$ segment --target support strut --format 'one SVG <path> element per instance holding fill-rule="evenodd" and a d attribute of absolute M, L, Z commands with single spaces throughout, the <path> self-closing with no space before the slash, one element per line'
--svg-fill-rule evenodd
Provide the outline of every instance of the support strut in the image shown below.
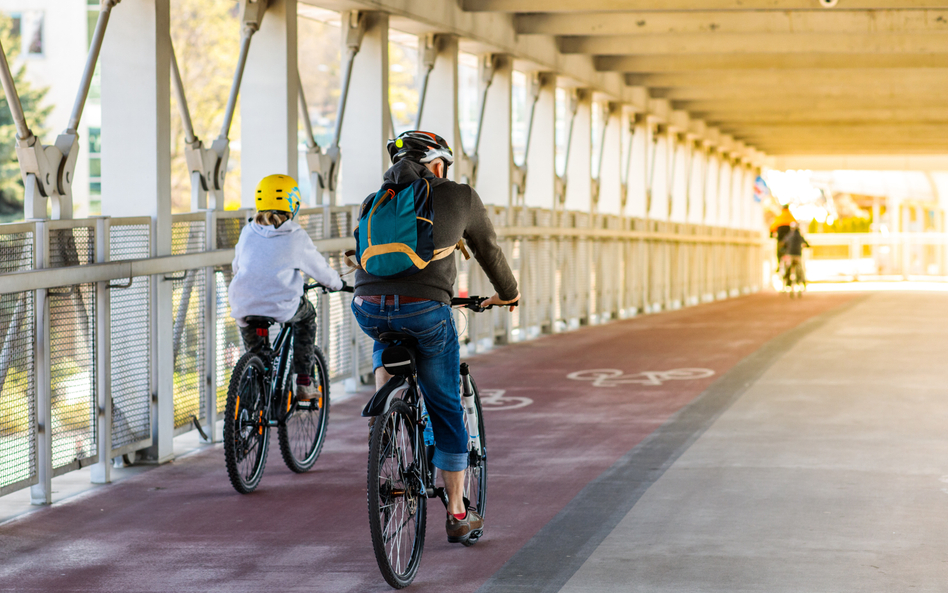
<path fill-rule="evenodd" d="M 566 201 L 566 194 L 568 182 L 568 174 L 571 151 L 574 126 L 580 101 L 583 98 L 586 91 L 583 89 L 573 89 L 569 98 L 569 110 L 571 115 L 566 142 L 566 152 L 564 161 L 563 174 L 556 174 L 555 183 L 555 205 L 563 205 Z"/>
<path fill-rule="evenodd" d="M 479 156 L 479 148 L 482 135 L 487 96 L 500 60 L 504 58 L 498 54 L 488 54 L 482 58 L 480 66 L 480 79 L 483 85 L 473 154 L 467 154 L 462 145 L 455 163 L 458 168 L 458 174 L 462 182 L 472 186 L 476 185 Z"/>
<path fill-rule="evenodd" d="M 531 77 L 531 84 L 530 88 L 531 98 L 531 107 L 528 121 L 524 155 L 522 164 L 516 164 L 512 167 L 514 191 L 514 205 L 522 205 L 526 187 L 529 155 L 532 142 L 532 132 L 534 124 L 536 108 L 540 94 L 541 88 L 547 81 L 548 73 L 534 72 Z"/>

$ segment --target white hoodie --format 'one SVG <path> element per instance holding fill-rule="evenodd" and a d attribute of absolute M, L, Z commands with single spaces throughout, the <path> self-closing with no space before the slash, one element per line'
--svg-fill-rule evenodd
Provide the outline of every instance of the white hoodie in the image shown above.
<path fill-rule="evenodd" d="M 232 316 L 239 326 L 247 326 L 243 318 L 247 316 L 262 316 L 271 317 L 281 322 L 291 319 L 297 311 L 303 291 L 303 279 L 301 271 L 320 283 L 334 290 L 340 289 L 343 284 L 338 273 L 330 268 L 305 231 L 296 222 L 289 220 L 278 227 L 266 226 L 251 222 L 242 229 L 235 251 L 235 257 L 232 264 L 234 276 L 229 287 L 229 298 Z"/>

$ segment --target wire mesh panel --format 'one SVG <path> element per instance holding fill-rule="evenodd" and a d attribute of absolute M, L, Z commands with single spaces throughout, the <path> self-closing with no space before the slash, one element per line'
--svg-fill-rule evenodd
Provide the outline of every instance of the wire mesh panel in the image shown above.
<path fill-rule="evenodd" d="M 351 321 L 352 314 L 350 309 L 351 295 L 347 293 L 329 293 L 318 297 L 328 305 L 329 326 L 326 330 L 327 341 L 320 344 L 328 358 L 330 377 L 333 382 L 352 376 L 352 358 L 354 354 L 352 347 L 353 328 Z M 342 254 L 337 252 L 324 254 L 330 266 L 337 270 L 344 267 Z"/>
<path fill-rule="evenodd" d="M 216 325 L 215 329 L 216 343 L 216 369 L 215 394 L 218 412 L 222 412 L 226 403 L 227 388 L 231 374 L 242 352 L 242 341 L 239 330 L 231 316 L 228 294 L 228 288 L 233 277 L 231 264 L 215 268 L 214 279 L 214 287 L 216 298 Z M 217 237 L 217 248 L 222 249 L 235 247 L 243 228 L 247 223 L 247 216 L 218 218 L 216 225 Z"/>
<path fill-rule="evenodd" d="M 96 401 L 95 284 L 87 283 L 49 290 L 50 340 L 51 412 L 52 462 L 54 471 L 95 456 L 97 450 Z M 78 227 L 49 230 L 49 268 L 69 267 L 93 263 L 95 259 L 95 227 Z"/>
<path fill-rule="evenodd" d="M 323 219 L 323 214 L 321 210 L 319 211 L 302 211 L 296 216 L 295 220 L 307 233 L 313 241 L 319 240 L 324 238 Z"/>
<path fill-rule="evenodd" d="M 37 475 L 36 451 L 35 447 L 36 401 L 33 360 L 34 332 L 34 296 L 32 292 L 0 294 L 0 492 L 30 484 Z M 32 269 L 34 232 L 25 232 L 4 234 L 0 226 L 0 274 Z"/>
<path fill-rule="evenodd" d="M 217 312 L 215 333 L 216 339 L 216 390 L 215 394 L 218 412 L 222 412 L 226 404 L 227 390 L 231 374 L 242 352 L 242 340 L 239 329 L 229 313 L 231 313 L 228 295 L 228 288 L 233 276 L 232 267 L 228 265 L 216 269 L 214 276 Z"/>
<path fill-rule="evenodd" d="M 126 288 L 113 288 L 110 293 L 110 315 L 112 423 L 112 450 L 148 439 L 151 433 L 151 278 L 147 276 L 131 278 L 131 285 Z M 150 224 L 123 225 L 113 222 L 110 229 L 110 260 L 115 261 L 149 258 L 150 254 Z"/>
<path fill-rule="evenodd" d="M 174 418 L 175 428 L 185 427 L 196 417 L 202 420 L 206 393 L 206 383 L 204 379 L 206 373 L 205 310 L 205 272 L 197 269 L 179 273 L 173 281 L 174 325 L 173 329 L 174 373 Z M 183 254 L 203 251 L 205 244 L 205 224 L 203 220 L 174 221 L 172 228 L 172 253 Z"/>
<path fill-rule="evenodd" d="M 240 217 L 221 217 L 216 220 L 217 246 L 218 249 L 227 249 L 234 248 L 238 241 L 241 232 L 246 223 L 246 219 L 242 216 Z"/>

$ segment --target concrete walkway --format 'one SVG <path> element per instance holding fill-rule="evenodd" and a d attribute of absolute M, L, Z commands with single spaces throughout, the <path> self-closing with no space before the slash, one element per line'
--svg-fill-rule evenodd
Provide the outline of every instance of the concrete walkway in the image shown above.
<path fill-rule="evenodd" d="M 651 486 L 560 590 L 566 593 L 613 591 L 705 592 L 948 591 L 948 321 L 948 294 L 889 293 L 875 294 L 826 319 L 791 345 Z"/>

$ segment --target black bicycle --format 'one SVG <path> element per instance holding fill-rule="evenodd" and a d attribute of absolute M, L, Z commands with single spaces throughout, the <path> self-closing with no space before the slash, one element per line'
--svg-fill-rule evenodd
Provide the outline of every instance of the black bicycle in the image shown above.
<path fill-rule="evenodd" d="M 248 494 L 258 486 L 263 474 L 269 446 L 269 429 L 277 426 L 280 449 L 284 462 L 295 473 L 304 473 L 315 464 L 324 443 L 330 408 L 329 379 L 328 365 L 319 347 L 314 345 L 315 363 L 311 376 L 319 394 L 318 398 L 304 402 L 294 399 L 293 353 L 294 327 L 284 322 L 272 346 L 269 339 L 269 328 L 278 322 L 269 317 L 248 316 L 245 320 L 265 338 L 262 350 L 246 352 L 239 360 L 231 375 L 224 417 L 223 438 L 226 468 L 232 485 L 240 493 Z M 304 285 L 304 292 L 316 288 L 327 289 L 318 284 Z M 342 288 L 351 292 L 351 286 Z"/>
<path fill-rule="evenodd" d="M 435 447 L 424 442 L 424 432 L 428 420 L 417 380 L 415 338 L 403 333 L 381 333 L 380 341 L 388 345 L 382 354 L 383 365 L 394 377 L 374 395 L 363 411 L 363 416 L 375 418 L 370 437 L 367 482 L 367 494 L 370 528 L 374 551 L 382 575 L 391 586 L 398 589 L 408 586 L 416 575 L 424 547 L 427 499 L 437 497 L 447 506 L 448 502 L 444 488 L 436 486 L 437 471 L 432 462 Z M 469 462 L 464 485 L 465 507 L 474 509 L 481 517 L 485 516 L 487 489 L 487 450 L 482 408 L 476 384 L 466 363 L 460 363 L 461 382 L 460 390 L 469 440 Z M 490 308 L 481 306 L 485 297 L 452 298 L 452 305 L 480 312 Z M 474 545 L 484 532 L 475 529 L 463 543 L 467 546 Z"/>

